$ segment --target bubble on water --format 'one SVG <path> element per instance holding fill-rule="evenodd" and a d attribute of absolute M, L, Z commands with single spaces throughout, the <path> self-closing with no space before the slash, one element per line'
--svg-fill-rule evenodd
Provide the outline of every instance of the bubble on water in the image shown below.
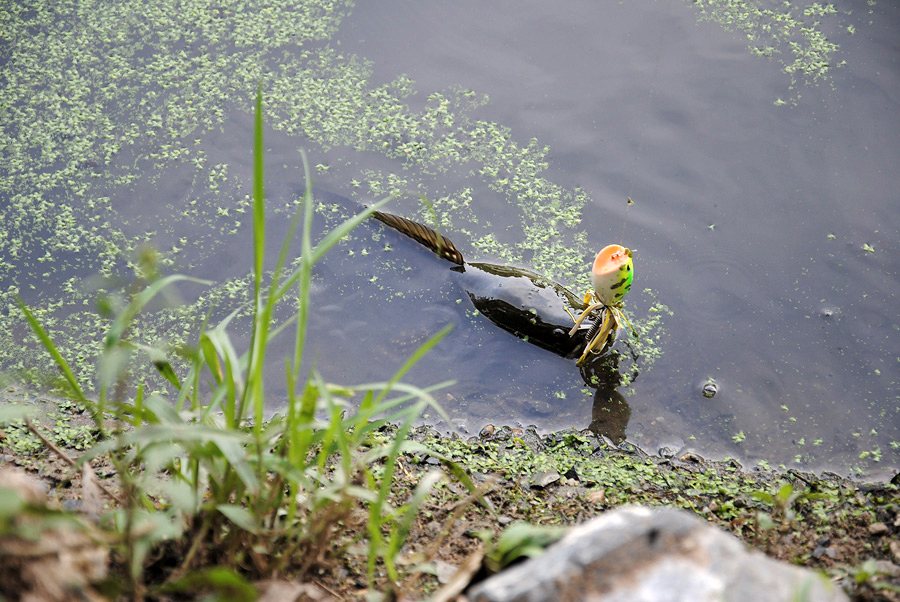
<path fill-rule="evenodd" d="M 706 398 L 713 398 L 718 392 L 719 386 L 715 379 L 709 378 L 702 383 L 701 387 L 701 391 L 702 395 Z"/>
<path fill-rule="evenodd" d="M 836 320 L 842 316 L 842 311 L 840 307 L 832 306 L 823 306 L 819 311 L 820 317 L 825 320 L 830 321 Z"/>

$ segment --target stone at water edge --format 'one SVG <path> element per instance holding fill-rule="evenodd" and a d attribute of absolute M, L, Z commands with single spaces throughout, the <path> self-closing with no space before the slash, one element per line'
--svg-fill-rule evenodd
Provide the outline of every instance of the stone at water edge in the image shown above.
<path fill-rule="evenodd" d="M 568 535 L 541 555 L 509 569 L 475 586 L 467 598 L 473 602 L 567 601 L 584 600 L 595 602 L 737 602 L 814 600 L 818 602 L 846 602 L 848 598 L 841 589 L 816 572 L 771 559 L 759 552 L 751 551 L 737 539 L 688 512 L 675 509 L 632 506 L 611 511 L 571 530 Z"/>

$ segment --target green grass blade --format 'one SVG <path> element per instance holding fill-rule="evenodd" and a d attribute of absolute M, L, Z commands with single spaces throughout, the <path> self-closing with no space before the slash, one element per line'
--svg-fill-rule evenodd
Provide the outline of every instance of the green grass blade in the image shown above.
<path fill-rule="evenodd" d="M 158 361 L 152 363 L 157 370 L 168 382 L 174 386 L 176 390 L 180 391 L 182 387 L 181 383 L 171 363 L 166 360 Z"/>
<path fill-rule="evenodd" d="M 311 231 L 313 216 L 312 182 L 307 155 L 301 150 L 301 157 L 304 171 L 305 185 L 302 206 L 303 221 L 301 243 L 301 264 L 297 272 L 298 276 L 298 307 L 292 367 L 292 375 L 295 382 L 299 379 L 299 374 L 302 364 L 302 360 L 305 347 L 309 308 L 309 294 L 312 270 L 311 247 Z"/>
<path fill-rule="evenodd" d="M 317 460 L 317 470 L 319 474 L 325 474 L 329 458 L 334 452 L 337 438 L 343 431 L 343 423 L 342 418 L 343 408 L 335 404 L 327 408 L 329 412 L 329 421 L 327 426 L 321 436 L 321 440 Z"/>
<path fill-rule="evenodd" d="M 352 434 L 342 427 L 334 430 L 334 440 L 341 463 L 341 467 L 346 478 L 349 478 L 352 473 L 352 466 L 353 454 L 351 451 L 351 446 L 355 446 L 356 442 L 351 442 L 353 437 Z M 314 372 L 312 378 L 318 391 L 327 407 L 339 408 L 340 406 L 331 395 L 321 376 L 318 372 Z M 340 419 L 340 413 L 336 416 Z"/>
<path fill-rule="evenodd" d="M 253 602 L 260 599 L 260 593 L 253 585 L 237 572 L 225 567 L 215 567 L 191 572 L 186 576 L 166 585 L 161 589 L 162 593 L 169 594 L 169 598 L 174 597 L 170 594 L 181 594 L 180 598 L 189 598 L 196 597 L 198 592 L 204 592 L 211 591 L 213 595 L 208 595 L 202 599 L 215 600 L 228 600 L 232 602 Z"/>
<path fill-rule="evenodd" d="M 394 197 L 388 197 L 371 205 L 358 214 L 342 223 L 333 230 L 310 251 L 311 264 L 315 264 L 321 259 L 325 252 L 347 235 L 374 212 L 390 201 Z M 276 293 L 277 299 L 283 297 L 286 292 L 297 283 L 300 278 L 300 267 L 282 282 Z"/>
<path fill-rule="evenodd" d="M 257 89 L 254 129 L 253 216 L 254 274 L 253 326 L 249 348 L 246 379 L 247 385 L 242 393 L 239 406 L 241 415 L 249 402 L 253 409 L 254 423 L 254 432 L 258 438 L 261 433 L 264 410 L 264 393 L 263 370 L 267 346 L 267 333 L 269 326 L 269 310 L 272 305 L 263 302 L 262 285 L 265 249 L 264 164 L 262 88 L 261 82 Z"/>
<path fill-rule="evenodd" d="M 242 363 L 236 351 L 226 330 L 218 327 L 201 336 L 200 344 L 204 360 L 215 380 L 220 390 L 224 392 L 224 411 L 228 428 L 237 428 L 243 419 L 243 404 L 238 408 L 237 401 L 244 388 L 242 377 Z M 210 406 L 206 411 L 207 415 L 210 410 Z"/>
<path fill-rule="evenodd" d="M 413 399 L 422 400 L 439 413 L 442 418 L 449 421 L 449 417 L 444 410 L 431 395 L 432 391 L 440 390 L 456 383 L 452 380 L 422 388 L 402 382 L 396 382 L 390 385 L 390 392 L 402 392 L 406 394 L 386 400 L 375 406 L 369 415 L 382 414 Z M 360 385 L 358 389 L 384 390 L 390 383 L 373 383 L 369 385 Z"/>
<path fill-rule="evenodd" d="M 245 531 L 252 533 L 257 533 L 259 529 L 258 521 L 255 515 L 249 510 L 241 506 L 230 504 L 218 504 L 215 509 L 225 516 L 233 523 Z"/>
<path fill-rule="evenodd" d="M 368 577 L 370 582 L 374 582 L 374 572 L 377 556 L 382 554 L 382 536 L 381 529 L 385 519 L 386 507 L 397 464 L 397 459 L 407 438 L 413 422 L 426 405 L 421 402 L 406 410 L 405 420 L 400 424 L 388 449 L 385 459 L 381 481 L 378 487 L 378 495 L 376 501 L 371 504 L 367 526 L 369 537 Z"/>
<path fill-rule="evenodd" d="M 442 454 L 436 452 L 424 444 L 414 441 L 406 441 L 403 445 L 402 452 L 409 454 L 418 454 L 430 456 L 440 460 L 446 470 L 469 491 L 470 494 L 475 494 L 479 491 L 477 486 L 470 476 L 460 464 L 451 458 Z M 490 500 L 482 495 L 477 496 L 482 505 L 491 512 L 496 511 Z"/>
<path fill-rule="evenodd" d="M 176 390 L 180 392 L 182 388 L 182 384 L 179 379 L 175 371 L 164 350 L 157 347 L 139 343 L 129 342 L 128 346 L 143 352 L 146 354 L 151 363 L 162 377 L 175 387 Z"/>
<path fill-rule="evenodd" d="M 261 290 L 261 281 L 263 273 L 263 266 L 265 246 L 264 178 L 263 106 L 262 85 L 260 82 L 257 88 L 254 125 L 254 157 L 253 180 L 253 218 L 254 248 L 254 295 L 258 300 Z"/>
<path fill-rule="evenodd" d="M 431 470 L 418 483 L 409 502 L 405 506 L 396 524 L 391 530 L 390 535 L 384 555 L 385 565 L 390 578 L 394 581 L 400 581 L 395 564 L 395 560 L 407 538 L 417 515 L 422 505 L 432 490 L 445 476 L 440 470 Z"/>
<path fill-rule="evenodd" d="M 312 444 L 314 435 L 314 419 L 319 399 L 319 390 L 308 382 L 299 400 L 300 404 L 296 414 L 286 427 L 289 429 L 290 445 L 289 459 L 297 466 L 305 466 L 307 459 L 307 455 Z"/>
<path fill-rule="evenodd" d="M 51 356 L 67 382 L 72 392 L 79 401 L 90 407 L 95 406 L 86 397 L 72 370 L 57 348 L 48 334 L 21 298 L 17 298 L 17 302 L 29 325 L 44 347 Z"/>

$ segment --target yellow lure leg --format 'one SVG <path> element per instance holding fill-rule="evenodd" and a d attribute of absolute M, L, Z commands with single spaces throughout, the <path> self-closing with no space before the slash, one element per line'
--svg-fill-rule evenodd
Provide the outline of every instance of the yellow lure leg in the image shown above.
<path fill-rule="evenodd" d="M 580 314 L 579 317 L 575 320 L 575 324 L 568 334 L 571 336 L 573 336 L 586 318 L 593 312 L 597 309 L 604 307 L 604 304 L 599 302 L 591 305 Z"/>
<path fill-rule="evenodd" d="M 602 349 L 606 342 L 612 329 L 617 322 L 614 317 L 611 311 L 606 311 L 603 315 L 603 319 L 600 330 L 596 336 L 592 340 L 588 342 L 582 355 L 576 363 L 577 367 L 583 365 L 590 354 L 597 348 Z"/>

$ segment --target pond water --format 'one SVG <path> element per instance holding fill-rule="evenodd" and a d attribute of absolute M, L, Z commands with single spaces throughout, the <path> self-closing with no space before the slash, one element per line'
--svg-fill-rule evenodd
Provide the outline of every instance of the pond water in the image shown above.
<path fill-rule="evenodd" d="M 581 291 L 593 252 L 614 241 L 635 249 L 636 284 L 626 304 L 639 323 L 660 315 L 634 384 L 600 394 L 586 388 L 574 363 L 517 339 L 476 315 L 450 266 L 375 222 L 363 225 L 316 268 L 309 355 L 326 378 L 344 384 L 385 379 L 421 344 L 447 323 L 455 328 L 408 376 L 416 384 L 457 381 L 437 395 L 452 420 L 427 417 L 446 429 L 474 434 L 487 422 L 557 428 L 596 426 L 654 452 L 662 446 L 768 464 L 878 476 L 895 474 L 900 456 L 900 222 L 897 218 L 900 145 L 900 6 L 890 2 L 793 3 L 656 1 L 551 3 L 527 1 L 430 3 L 395 0 L 358 4 L 323 1 L 293 5 L 274 1 L 267 11 L 243 4 L 113 2 L 105 9 L 23 2 L 2 9 L 0 195 L 6 237 L 0 245 L 0 290 L 7 308 L 16 290 L 37 308 L 88 380 L 102 321 L 88 316 L 91 294 L 80 285 L 96 273 L 125 278 L 135 248 L 145 241 L 160 250 L 169 270 L 214 280 L 212 288 L 181 287 L 186 305 L 148 317 L 140 332 L 150 340 L 180 340 L 211 307 L 217 317 L 245 299 L 250 258 L 251 100 L 260 77 L 267 97 L 267 186 L 272 240 L 284 233 L 288 212 L 304 188 L 299 148 L 310 153 L 320 228 L 393 191 L 392 212 L 422 219 L 421 194 L 431 200 L 442 229 L 470 260 L 506 263 L 541 271 Z M 12 308 L 0 312 L 3 365 L 8 368 L 46 367 Z M 279 363 L 272 371 L 273 410 L 277 410 Z M 711 378 L 719 387 L 712 399 L 701 392 Z M 650 313 L 659 302 L 671 312 Z"/>

